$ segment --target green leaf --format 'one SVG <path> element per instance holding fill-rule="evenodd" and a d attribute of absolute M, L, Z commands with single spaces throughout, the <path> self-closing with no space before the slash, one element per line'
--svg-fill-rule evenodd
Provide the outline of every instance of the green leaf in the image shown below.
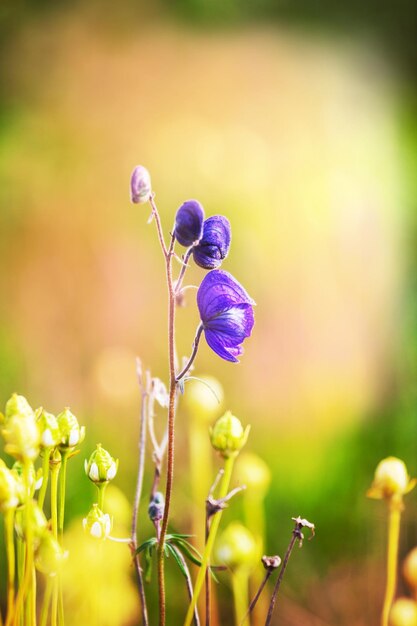
<path fill-rule="evenodd" d="M 149 583 L 151 582 L 153 561 L 152 556 L 153 546 L 148 546 L 148 547 L 145 552 L 145 560 L 146 564 L 145 568 L 144 577 L 146 582 Z"/>
<path fill-rule="evenodd" d="M 155 544 L 157 544 L 157 539 L 154 537 L 149 539 L 144 542 L 136 549 L 135 554 L 138 554 L 145 550 L 149 547 L 154 547 Z"/>
<path fill-rule="evenodd" d="M 178 555 L 175 547 L 167 543 L 167 547 L 174 559 L 178 565 L 185 578 L 187 578 L 188 575 L 183 562 Z"/>

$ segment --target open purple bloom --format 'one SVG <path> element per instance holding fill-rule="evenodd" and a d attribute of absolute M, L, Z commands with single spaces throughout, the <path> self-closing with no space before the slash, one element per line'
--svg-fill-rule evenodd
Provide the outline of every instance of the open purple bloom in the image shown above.
<path fill-rule="evenodd" d="M 200 242 L 193 248 L 193 256 L 196 264 L 205 269 L 215 269 L 219 267 L 222 261 L 227 255 L 229 250 L 231 239 L 231 230 L 229 221 L 226 217 L 219 215 L 211 217 L 204 221 L 203 228 L 203 233 Z"/>
<path fill-rule="evenodd" d="M 232 362 L 238 362 L 238 356 L 244 352 L 241 345 L 246 337 L 250 336 L 254 323 L 253 307 L 255 303 L 245 290 L 233 276 L 224 270 L 213 270 L 206 275 L 199 288 L 197 295 L 197 303 L 207 343 L 218 356 Z"/>
<path fill-rule="evenodd" d="M 187 247 L 190 246 L 201 238 L 203 231 L 204 210 L 201 204 L 196 200 L 188 200 L 181 205 L 176 213 L 175 222 L 175 235 L 178 242 L 182 245 Z"/>

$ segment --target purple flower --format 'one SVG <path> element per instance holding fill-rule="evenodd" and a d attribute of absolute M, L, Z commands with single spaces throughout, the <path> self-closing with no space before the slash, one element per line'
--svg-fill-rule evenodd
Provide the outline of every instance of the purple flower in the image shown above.
<path fill-rule="evenodd" d="M 227 255 L 229 250 L 231 239 L 231 230 L 229 221 L 226 217 L 219 215 L 211 217 L 204 221 L 203 228 L 203 234 L 201 240 L 193 249 L 193 256 L 196 264 L 205 269 L 215 269 L 219 267 L 222 261 Z"/>
<path fill-rule="evenodd" d="M 203 231 L 204 210 L 201 204 L 196 200 L 188 200 L 181 205 L 176 213 L 175 224 L 175 235 L 178 242 L 182 245 L 187 247 L 190 246 L 201 238 Z"/>
<path fill-rule="evenodd" d="M 150 175 L 148 171 L 144 166 L 139 165 L 134 168 L 131 177 L 130 189 L 131 193 L 131 201 L 134 203 L 144 203 L 148 201 L 150 197 L 152 192 Z"/>
<path fill-rule="evenodd" d="M 233 362 L 238 362 L 237 358 L 243 351 L 241 344 L 246 337 L 250 336 L 254 323 L 253 307 L 255 303 L 244 289 L 231 274 L 222 270 L 213 270 L 208 273 L 203 280 L 197 294 L 197 302 L 201 320 L 207 343 L 221 358 Z"/>

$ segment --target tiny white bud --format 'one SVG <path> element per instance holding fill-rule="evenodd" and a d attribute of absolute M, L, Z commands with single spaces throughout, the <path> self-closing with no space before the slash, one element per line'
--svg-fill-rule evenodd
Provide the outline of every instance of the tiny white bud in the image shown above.
<path fill-rule="evenodd" d="M 97 463 L 93 462 L 90 467 L 90 470 L 88 475 L 90 479 L 94 482 L 98 482 L 99 478 L 99 472 L 98 468 Z"/>
<path fill-rule="evenodd" d="M 51 447 L 55 445 L 55 442 L 50 429 L 47 428 L 47 429 L 43 431 L 41 438 L 42 445 L 47 448 L 47 447 Z"/>
<path fill-rule="evenodd" d="M 102 537 L 102 527 L 99 522 L 94 522 L 91 527 L 90 529 L 90 533 L 93 537 L 98 538 L 98 539 Z"/>

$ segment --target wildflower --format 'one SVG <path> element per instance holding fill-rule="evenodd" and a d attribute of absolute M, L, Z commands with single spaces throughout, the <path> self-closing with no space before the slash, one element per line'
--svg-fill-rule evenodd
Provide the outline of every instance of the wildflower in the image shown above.
<path fill-rule="evenodd" d="M 77 419 L 67 406 L 57 417 L 57 420 L 61 435 L 60 444 L 60 449 L 66 449 L 75 447 L 78 444 L 82 442 L 85 436 L 85 427 L 80 427 Z"/>
<path fill-rule="evenodd" d="M 237 417 L 233 416 L 231 412 L 227 411 L 224 416 L 218 419 L 210 430 L 210 435 L 212 446 L 225 458 L 236 455 L 245 444 L 249 435 L 250 425 L 244 429 L 240 421 Z"/>
<path fill-rule="evenodd" d="M 8 401 L 7 401 L 5 409 L 5 417 L 6 421 L 10 418 L 16 415 L 30 417 L 34 416 L 34 412 L 33 410 L 24 396 L 14 393 Z"/>
<path fill-rule="evenodd" d="M 110 534 L 112 527 L 112 522 L 109 514 L 104 514 L 99 508 L 97 504 L 93 504 L 86 518 L 83 519 L 83 527 L 86 533 L 87 533 L 92 537 L 98 539 L 106 539 Z"/>
<path fill-rule="evenodd" d="M 143 203 L 147 202 L 150 198 L 152 192 L 150 175 L 148 171 L 144 166 L 139 165 L 134 168 L 131 177 L 130 189 L 131 193 L 131 199 L 132 203 Z"/>
<path fill-rule="evenodd" d="M 249 497 L 255 495 L 262 497 L 265 495 L 269 487 L 271 480 L 271 473 L 267 465 L 263 459 L 253 453 L 245 452 L 239 458 L 237 462 L 236 471 L 240 481 L 247 486 Z"/>
<path fill-rule="evenodd" d="M 34 411 L 22 413 L 16 412 L 7 416 L 1 433 L 5 441 L 4 451 L 20 461 L 32 461 L 37 457 L 39 453 L 40 435 L 37 426 Z"/>
<path fill-rule="evenodd" d="M 175 235 L 178 242 L 183 246 L 188 247 L 202 238 L 203 230 L 204 210 L 201 204 L 196 200 L 188 200 L 181 205 L 176 213 L 175 222 Z"/>
<path fill-rule="evenodd" d="M 101 447 L 101 444 L 97 444 L 97 448 L 91 455 L 89 461 L 85 460 L 85 471 L 90 480 L 95 483 L 103 483 L 113 479 L 116 475 L 118 467 L 118 459 L 116 462 L 107 450 Z"/>
<path fill-rule="evenodd" d="M 403 461 L 394 457 L 388 457 L 379 463 L 375 471 L 374 480 L 371 486 L 367 493 L 368 497 L 379 499 L 389 499 L 393 497 L 400 498 L 405 494 L 412 490 L 416 483 L 415 479 L 410 480 L 406 467 Z"/>
<path fill-rule="evenodd" d="M 211 217 L 204 221 L 202 237 L 197 245 L 193 248 L 193 257 L 196 264 L 205 269 L 215 269 L 219 267 L 229 251 L 231 239 L 231 230 L 229 221 L 226 217 L 219 215 Z"/>
<path fill-rule="evenodd" d="M 254 323 L 253 307 L 255 303 L 245 290 L 231 274 L 222 270 L 213 270 L 206 275 L 199 288 L 197 295 L 197 302 L 204 332 L 208 344 L 216 354 L 227 361 L 238 362 L 238 357 L 243 351 L 241 345 L 245 338 L 250 336 Z"/>
<path fill-rule="evenodd" d="M 163 518 L 165 502 L 164 501 L 164 497 L 162 493 L 157 491 L 153 496 L 149 504 L 148 513 L 149 517 L 152 522 L 158 522 Z"/>

